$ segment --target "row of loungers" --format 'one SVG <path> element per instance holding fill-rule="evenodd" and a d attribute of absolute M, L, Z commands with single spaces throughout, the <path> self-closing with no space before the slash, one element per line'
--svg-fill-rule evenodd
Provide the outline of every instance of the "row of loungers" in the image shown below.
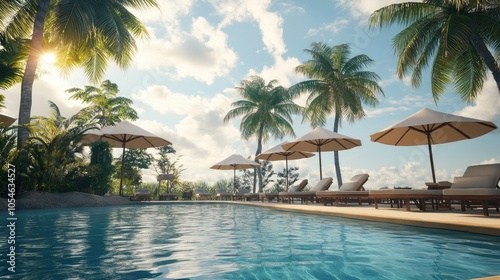
<path fill-rule="evenodd" d="M 360 174 L 353 177 L 337 190 L 328 190 L 332 182 L 332 177 L 324 178 L 308 191 L 302 191 L 307 184 L 307 180 L 303 180 L 299 184 L 292 186 L 288 192 L 273 193 L 243 194 L 244 200 L 252 200 L 271 201 L 276 200 L 291 203 L 295 200 L 299 200 L 303 203 L 314 202 L 320 202 L 326 205 L 334 202 L 338 206 L 341 200 L 355 199 L 360 205 L 363 201 L 374 202 L 376 209 L 381 201 L 395 202 L 398 206 L 404 205 L 409 212 L 412 201 L 422 212 L 426 210 L 428 204 L 437 210 L 441 206 L 451 208 L 451 201 L 459 201 L 461 205 L 461 210 L 465 211 L 468 206 L 480 205 L 485 216 L 489 215 L 488 208 L 495 208 L 499 212 L 500 196 L 500 189 L 498 185 L 500 180 L 500 164 L 470 165 L 461 177 L 455 177 L 452 182 L 427 183 L 429 189 L 397 189 L 365 190 L 363 186 L 368 179 L 368 174 Z"/>

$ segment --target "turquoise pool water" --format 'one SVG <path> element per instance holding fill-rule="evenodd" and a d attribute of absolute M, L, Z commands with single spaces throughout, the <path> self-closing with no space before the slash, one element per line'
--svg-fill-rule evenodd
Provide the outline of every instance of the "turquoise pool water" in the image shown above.
<path fill-rule="evenodd" d="M 178 204 L 59 210 L 18 211 L 16 227 L 16 273 L 8 271 L 6 265 L 7 241 L 6 230 L 2 231 L 0 250 L 2 267 L 0 279 L 363 279 L 466 279 L 496 275 L 500 275 L 500 238 L 481 235 L 370 222 L 339 218 L 329 216 L 280 211 L 242 205 L 185 203 Z M 5 222 L 8 217 L 0 216 Z"/>

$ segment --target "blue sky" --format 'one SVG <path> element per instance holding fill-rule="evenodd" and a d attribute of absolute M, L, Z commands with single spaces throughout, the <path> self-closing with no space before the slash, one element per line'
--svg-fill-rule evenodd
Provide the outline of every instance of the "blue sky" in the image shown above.
<path fill-rule="evenodd" d="M 398 186 L 424 187 L 423 183 L 432 179 L 426 146 L 396 147 L 371 142 L 369 135 L 385 128 L 425 107 L 436 110 L 491 121 L 500 126 L 500 96 L 492 79 L 488 80 L 476 103 L 465 104 L 450 90 L 435 104 L 430 92 L 429 73 L 424 73 L 422 86 L 417 89 L 411 88 L 408 79 L 400 80 L 395 75 L 396 60 L 391 44 L 392 38 L 399 29 L 369 30 L 366 23 L 369 16 L 376 9 L 400 1 L 378 0 L 283 1 L 249 0 L 204 1 L 178 0 L 174 1 L 160 1 L 160 10 L 137 13 L 150 32 L 150 40 L 138 40 L 138 48 L 133 65 L 125 71 L 111 65 L 104 78 L 118 84 L 121 95 L 132 99 L 140 117 L 136 124 L 172 142 L 184 170 L 182 180 L 214 182 L 220 178 L 232 178 L 232 172 L 211 170 L 210 166 L 234 153 L 247 157 L 255 155 L 257 139 L 241 140 L 238 120 L 227 123 L 222 121 L 232 102 L 241 99 L 233 88 L 251 75 L 258 75 L 269 81 L 276 78 L 282 86 L 290 86 L 305 78 L 294 73 L 294 68 L 309 57 L 304 52 L 312 42 L 322 42 L 330 45 L 351 44 L 352 55 L 366 54 L 376 62 L 369 70 L 376 72 L 381 78 L 380 84 L 385 94 L 376 108 L 365 107 L 367 118 L 353 123 L 344 122 L 338 133 L 362 140 L 362 146 L 339 153 L 344 181 L 358 173 L 370 173 L 370 178 L 366 185 L 370 189 Z M 468 165 L 500 161 L 499 129 L 475 139 L 433 146 L 437 180 L 452 180 L 454 176 L 459 176 Z M 32 115 L 48 115 L 48 99 L 60 106 L 63 116 L 70 116 L 84 106 L 79 101 L 69 100 L 65 89 L 90 85 L 82 71 L 78 70 L 64 78 L 47 63 L 42 66 L 50 71 L 35 82 Z M 290 166 L 300 166 L 300 176 L 315 182 L 319 179 L 318 156 L 308 159 L 289 162 Z M 3 93 L 7 96 L 5 114 L 18 116 L 20 86 L 16 86 Z M 332 153 L 322 153 L 323 175 L 335 177 Z M 313 129 L 298 116 L 293 119 L 297 138 Z M 264 151 L 294 137 L 269 141 L 264 146 Z M 144 180 L 153 182 L 155 173 L 145 170 Z M 282 170 L 285 162 L 273 162 L 276 170 Z M 325 127 L 332 130 L 333 115 Z M 306 95 L 296 101 L 303 106 Z"/>

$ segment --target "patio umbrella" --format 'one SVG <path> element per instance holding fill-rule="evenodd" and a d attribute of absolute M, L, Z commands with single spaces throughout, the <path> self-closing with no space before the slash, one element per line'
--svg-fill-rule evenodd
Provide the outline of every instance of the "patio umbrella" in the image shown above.
<path fill-rule="evenodd" d="M 120 147 L 123 149 L 122 158 L 120 184 L 120 195 L 122 195 L 123 177 L 124 164 L 125 148 L 148 148 L 172 145 L 172 143 L 145 130 L 127 121 L 123 121 L 113 126 L 105 127 L 99 130 L 93 130 L 86 133 L 85 134 L 82 141 L 89 143 L 102 139 L 102 141 L 107 142 L 114 148 Z"/>
<path fill-rule="evenodd" d="M 0 113 L 0 127 L 6 126 L 5 127 L 12 125 L 16 120 L 17 119 L 10 116 L 3 114 Z"/>
<path fill-rule="evenodd" d="M 491 122 L 444 113 L 425 108 L 389 127 L 379 132 L 370 135 L 371 141 L 398 146 L 405 146 L 428 145 L 432 175 L 434 184 L 436 182 L 431 145 L 451 142 L 478 137 L 491 131 L 498 127 Z"/>
<path fill-rule="evenodd" d="M 300 151 L 287 151 L 283 149 L 282 145 L 288 142 L 284 142 L 258 155 L 258 156 L 255 158 L 270 161 L 286 160 L 286 183 L 287 191 L 289 186 L 288 177 L 288 160 L 293 160 L 307 158 L 314 156 L 314 154 L 312 153 Z"/>
<path fill-rule="evenodd" d="M 233 193 L 235 190 L 235 179 L 236 177 L 235 172 L 238 168 L 238 170 L 242 169 L 255 168 L 260 166 L 260 164 L 250 160 L 246 159 L 239 155 L 234 154 L 216 164 L 209 168 L 211 169 L 224 170 L 233 170 Z"/>
<path fill-rule="evenodd" d="M 284 150 L 291 151 L 297 151 L 318 152 L 319 158 L 320 180 L 322 179 L 322 174 L 321 151 L 337 151 L 350 149 L 361 145 L 361 141 L 320 127 L 318 127 L 301 137 L 287 143 L 282 146 Z"/>

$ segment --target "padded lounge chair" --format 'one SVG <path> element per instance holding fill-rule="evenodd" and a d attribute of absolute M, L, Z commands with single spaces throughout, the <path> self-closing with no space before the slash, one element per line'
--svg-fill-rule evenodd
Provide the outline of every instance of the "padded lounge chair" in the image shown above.
<path fill-rule="evenodd" d="M 363 198 L 368 199 L 369 192 L 365 190 L 363 186 L 370 176 L 367 174 L 359 174 L 354 176 L 347 182 L 343 183 L 339 190 L 334 190 L 320 191 L 316 192 L 316 197 L 318 198 L 326 205 L 329 200 L 333 206 L 333 200 L 338 207 L 340 199 L 358 198 L 357 199 L 360 206 Z"/>
<path fill-rule="evenodd" d="M 243 195 L 244 199 L 244 200 L 249 201 L 258 201 L 259 199 L 259 193 L 246 193 Z"/>
<path fill-rule="evenodd" d="M 500 197 L 500 190 L 499 186 L 500 178 L 500 163 L 495 164 L 473 165 L 467 168 L 462 177 L 455 177 L 450 188 L 443 190 L 443 198 L 447 200 L 460 200 L 462 212 L 466 210 L 466 205 L 470 205 L 479 202 L 483 209 L 483 213 L 485 216 L 489 216 L 488 208 L 491 207 L 496 208 L 497 212 L 499 211 Z"/>
<path fill-rule="evenodd" d="M 333 181 L 333 177 L 326 177 L 321 180 L 314 186 L 308 191 L 290 192 L 279 192 L 279 198 L 283 200 L 288 200 L 288 203 L 292 203 L 295 199 L 300 199 L 302 203 L 310 201 L 313 202 L 316 198 L 316 192 L 319 191 L 323 191 L 328 190 L 328 189 L 331 185 Z"/>
<path fill-rule="evenodd" d="M 209 199 L 214 195 L 210 193 L 209 193 L 202 189 L 196 189 L 194 192 L 195 201 L 196 200 L 200 200 Z"/>
<path fill-rule="evenodd" d="M 233 201 L 236 200 L 243 200 L 244 198 L 244 194 L 249 193 L 249 190 L 245 188 L 241 188 L 243 189 L 239 189 L 236 193 L 231 196 Z"/>
<path fill-rule="evenodd" d="M 150 189 L 144 188 L 137 188 L 135 195 L 136 200 L 141 201 L 150 201 L 151 199 L 151 194 L 149 190 Z"/>
<path fill-rule="evenodd" d="M 225 189 L 217 189 L 216 194 L 217 199 L 220 200 L 230 200 L 232 197 L 232 193 L 229 192 Z"/>
<path fill-rule="evenodd" d="M 303 190 L 308 183 L 308 180 L 306 179 L 301 180 L 303 181 L 298 181 L 294 183 L 291 187 L 290 185 L 288 192 L 299 192 Z M 267 193 L 263 192 L 265 193 L 259 193 L 259 198 L 262 202 L 263 201 L 266 199 L 270 202 L 275 199 L 279 201 L 279 194 L 278 192 L 272 193 Z"/>

